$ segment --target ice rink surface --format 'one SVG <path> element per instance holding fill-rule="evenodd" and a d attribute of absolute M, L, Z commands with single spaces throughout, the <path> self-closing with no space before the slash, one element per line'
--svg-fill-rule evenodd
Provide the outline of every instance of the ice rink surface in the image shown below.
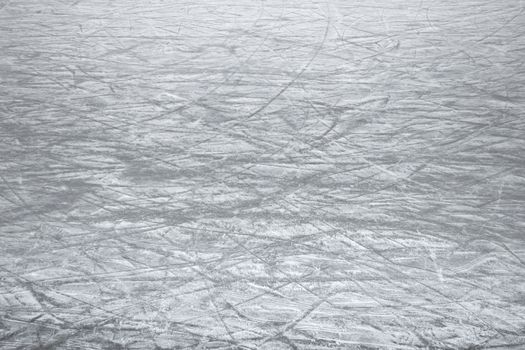
<path fill-rule="evenodd" d="M 516 0 L 264 1 L 0 0 L 0 349 L 8 349 L 446 349 L 525 349 L 525 2 Z"/>

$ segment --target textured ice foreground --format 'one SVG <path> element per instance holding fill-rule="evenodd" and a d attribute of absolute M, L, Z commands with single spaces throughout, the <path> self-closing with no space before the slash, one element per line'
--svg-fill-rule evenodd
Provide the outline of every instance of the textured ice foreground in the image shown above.
<path fill-rule="evenodd" d="M 381 1 L 177 1 L 102 1 L 0 0 L 0 349 L 525 349 L 525 15 L 522 1 L 385 0 Z"/>

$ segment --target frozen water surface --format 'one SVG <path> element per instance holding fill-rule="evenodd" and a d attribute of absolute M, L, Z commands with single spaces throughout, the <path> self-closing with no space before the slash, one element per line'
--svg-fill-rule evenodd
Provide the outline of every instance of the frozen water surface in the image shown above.
<path fill-rule="evenodd" d="M 525 349 L 525 16 L 523 0 L 258 1 L 0 0 L 0 349 Z"/>

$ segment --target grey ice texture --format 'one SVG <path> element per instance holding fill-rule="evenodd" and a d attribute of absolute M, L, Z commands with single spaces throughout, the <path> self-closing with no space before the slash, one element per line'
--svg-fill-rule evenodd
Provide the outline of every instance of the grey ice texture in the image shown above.
<path fill-rule="evenodd" d="M 270 349 L 368 349 L 525 349 L 525 66 L 525 14 L 523 1 L 501 0 L 300 0 L 192 0 L 0 0 L 0 349 Z"/>

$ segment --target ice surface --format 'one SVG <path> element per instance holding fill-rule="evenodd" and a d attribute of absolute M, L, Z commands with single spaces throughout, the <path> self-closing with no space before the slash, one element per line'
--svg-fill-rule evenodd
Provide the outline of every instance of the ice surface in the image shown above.
<path fill-rule="evenodd" d="M 0 349 L 525 349 L 525 64 L 525 14 L 522 0 L 246 1 L 0 0 Z"/>

